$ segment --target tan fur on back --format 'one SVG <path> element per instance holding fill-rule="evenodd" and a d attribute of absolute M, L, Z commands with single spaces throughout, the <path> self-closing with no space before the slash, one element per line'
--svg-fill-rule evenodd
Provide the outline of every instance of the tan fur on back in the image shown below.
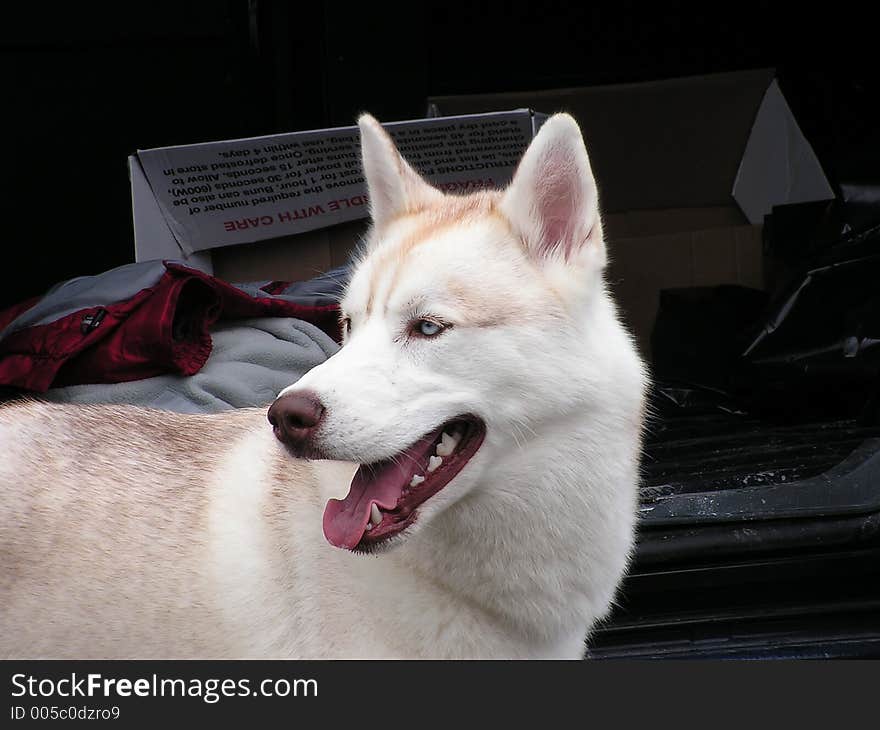
<path fill-rule="evenodd" d="M 130 646 L 137 656 L 186 656 L 215 654 L 217 643 L 210 638 L 210 627 L 219 627 L 221 619 L 206 570 L 211 563 L 206 543 L 208 508 L 217 487 L 205 476 L 214 473 L 219 458 L 253 428 L 265 425 L 265 409 L 248 409 L 210 416 L 186 415 L 121 406 L 61 406 L 34 402 L 0 407 L 0 443 L 5 451 L 0 466 L 0 484 L 20 484 L 17 495 L 5 494 L 0 519 L 0 628 L 5 656 L 108 656 L 80 626 L 101 623 L 107 646 Z M 266 503 L 268 513 L 290 504 L 289 489 L 308 483 L 308 466 L 289 459 L 275 461 L 274 504 Z M 168 633 L 143 635 L 141 628 L 165 624 Z M 63 607 L 47 601 L 47 595 L 60 593 L 65 596 Z M 203 637 L 186 627 L 202 625 L 208 630 Z"/>

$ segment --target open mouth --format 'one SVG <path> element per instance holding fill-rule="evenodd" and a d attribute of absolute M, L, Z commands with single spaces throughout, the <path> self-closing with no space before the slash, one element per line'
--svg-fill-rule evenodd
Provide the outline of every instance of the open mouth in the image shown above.
<path fill-rule="evenodd" d="M 415 521 L 418 507 L 445 487 L 461 470 L 479 449 L 485 435 L 485 424 L 475 416 L 465 415 L 449 421 L 390 459 L 359 467 L 352 481 L 348 495 L 343 500 L 331 499 L 324 510 L 323 527 L 325 536 L 332 545 L 351 550 L 367 550 L 400 533 Z"/>

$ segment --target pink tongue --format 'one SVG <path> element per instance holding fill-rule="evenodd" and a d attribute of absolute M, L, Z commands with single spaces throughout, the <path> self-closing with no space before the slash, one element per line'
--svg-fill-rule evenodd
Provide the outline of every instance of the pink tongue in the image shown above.
<path fill-rule="evenodd" d="M 371 506 L 374 501 L 379 507 L 389 510 L 396 506 L 402 494 L 404 488 L 412 478 L 412 473 L 394 461 L 414 464 L 408 451 L 399 456 L 396 460 L 368 466 L 360 466 L 352 481 L 348 495 L 342 500 L 332 499 L 326 505 L 323 517 L 323 528 L 325 536 L 332 545 L 342 548 L 352 549 L 361 541 L 370 517 Z"/>

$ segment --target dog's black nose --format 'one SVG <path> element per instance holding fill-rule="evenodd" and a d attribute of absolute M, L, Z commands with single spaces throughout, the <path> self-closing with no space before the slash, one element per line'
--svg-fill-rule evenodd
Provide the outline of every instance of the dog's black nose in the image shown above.
<path fill-rule="evenodd" d="M 317 395 L 310 391 L 296 391 L 281 396 L 270 406 L 267 416 L 277 438 L 287 445 L 295 448 L 305 446 L 313 434 L 322 419 L 325 409 Z"/>

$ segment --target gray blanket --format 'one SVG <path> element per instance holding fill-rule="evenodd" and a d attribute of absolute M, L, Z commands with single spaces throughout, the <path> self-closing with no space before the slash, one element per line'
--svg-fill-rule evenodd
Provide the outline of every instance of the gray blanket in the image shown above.
<path fill-rule="evenodd" d="M 165 375 L 126 383 L 82 385 L 51 389 L 42 397 L 57 402 L 131 404 L 186 413 L 210 413 L 232 408 L 268 405 L 278 392 L 298 379 L 311 368 L 323 362 L 339 348 L 334 341 L 315 326 L 301 320 L 286 318 L 259 318 L 220 322 L 212 330 L 213 350 L 205 366 L 193 376 Z"/>

